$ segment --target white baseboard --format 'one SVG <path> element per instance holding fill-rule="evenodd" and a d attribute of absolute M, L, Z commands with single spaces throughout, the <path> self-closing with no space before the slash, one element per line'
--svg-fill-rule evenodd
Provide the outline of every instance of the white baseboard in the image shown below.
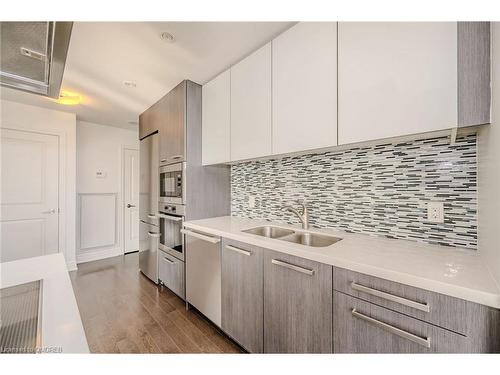
<path fill-rule="evenodd" d="M 73 271 L 77 270 L 77 265 L 76 261 L 71 261 L 73 262 L 67 262 L 67 267 L 68 271 Z"/>
<path fill-rule="evenodd" d="M 116 248 L 96 250 L 86 252 L 82 252 L 76 255 L 76 263 L 83 263 L 112 257 L 124 254 L 123 253 L 122 249 L 119 247 Z"/>

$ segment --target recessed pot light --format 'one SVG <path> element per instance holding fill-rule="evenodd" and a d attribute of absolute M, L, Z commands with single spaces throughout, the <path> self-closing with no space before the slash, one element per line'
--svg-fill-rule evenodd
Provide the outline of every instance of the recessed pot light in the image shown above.
<path fill-rule="evenodd" d="M 135 88 L 137 86 L 135 82 L 133 81 L 124 81 L 123 84 L 127 87 L 131 88 Z"/>
<path fill-rule="evenodd" d="M 163 41 L 171 43 L 174 42 L 174 36 L 171 34 L 167 32 L 162 32 L 160 35 L 160 37 Z"/>

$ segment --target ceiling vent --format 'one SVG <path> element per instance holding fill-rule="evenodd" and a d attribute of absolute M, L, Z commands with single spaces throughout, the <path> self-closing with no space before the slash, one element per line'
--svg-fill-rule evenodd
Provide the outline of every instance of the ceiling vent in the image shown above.
<path fill-rule="evenodd" d="M 42 95 L 58 99 L 63 76 L 73 22 L 0 22 L 0 85 Z"/>

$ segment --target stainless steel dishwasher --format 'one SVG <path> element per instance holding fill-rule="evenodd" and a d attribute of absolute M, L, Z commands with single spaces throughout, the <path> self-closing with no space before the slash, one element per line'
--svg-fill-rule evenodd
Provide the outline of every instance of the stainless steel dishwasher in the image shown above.
<path fill-rule="evenodd" d="M 186 285 L 186 301 L 197 309 L 218 326 L 221 327 L 221 238 L 190 229 L 182 229 L 182 233 L 186 236 L 185 245 Z"/>

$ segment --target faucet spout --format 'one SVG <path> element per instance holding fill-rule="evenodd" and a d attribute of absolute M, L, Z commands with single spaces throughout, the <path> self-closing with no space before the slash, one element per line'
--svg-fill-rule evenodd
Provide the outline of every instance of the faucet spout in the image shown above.
<path fill-rule="evenodd" d="M 286 205 L 282 207 L 282 210 L 287 211 L 289 211 L 295 214 L 299 219 L 302 225 L 302 229 L 307 230 L 309 229 L 309 222 L 308 211 L 307 207 L 303 202 L 299 201 L 297 203 L 301 206 L 302 210 L 301 214 L 297 209 L 290 205 Z"/>

